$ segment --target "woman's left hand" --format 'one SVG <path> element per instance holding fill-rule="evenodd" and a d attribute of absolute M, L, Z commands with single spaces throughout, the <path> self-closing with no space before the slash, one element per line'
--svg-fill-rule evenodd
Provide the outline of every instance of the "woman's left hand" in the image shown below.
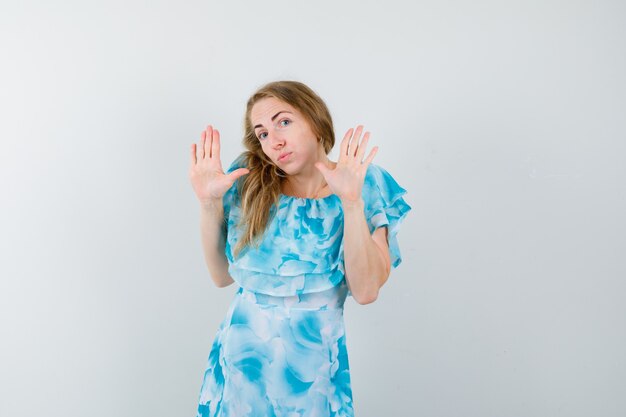
<path fill-rule="evenodd" d="M 364 162 L 363 160 L 370 132 L 366 131 L 362 139 L 360 137 L 363 129 L 363 125 L 358 125 L 353 137 L 353 130 L 351 127 L 344 137 L 341 143 L 340 154 L 338 162 L 334 169 L 330 169 L 318 161 L 315 165 L 324 177 L 332 192 L 339 197 L 342 202 L 352 203 L 358 201 L 361 197 L 363 184 L 367 169 L 374 157 L 378 149 L 377 146 L 372 149 Z"/>

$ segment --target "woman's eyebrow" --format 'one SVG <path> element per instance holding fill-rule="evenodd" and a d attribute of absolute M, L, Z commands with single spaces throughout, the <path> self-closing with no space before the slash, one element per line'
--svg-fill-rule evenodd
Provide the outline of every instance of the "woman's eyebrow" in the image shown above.
<path fill-rule="evenodd" d="M 291 112 L 287 111 L 281 111 L 277 113 L 271 118 L 272 122 L 279 114 L 284 112 L 285 113 L 290 113 L 291 115 Z M 263 127 L 262 124 L 256 124 L 253 129 L 255 129 L 259 127 Z"/>

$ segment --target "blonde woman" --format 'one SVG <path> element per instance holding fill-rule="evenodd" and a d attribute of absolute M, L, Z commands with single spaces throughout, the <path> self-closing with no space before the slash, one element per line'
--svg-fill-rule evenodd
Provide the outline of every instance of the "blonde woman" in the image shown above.
<path fill-rule="evenodd" d="M 369 132 L 363 133 L 363 126 L 348 130 L 341 143 L 338 161 L 331 161 L 328 156 L 335 142 L 332 118 L 323 100 L 306 85 L 295 81 L 278 81 L 267 84 L 254 93 L 246 103 L 244 150 L 224 173 L 220 158 L 220 133 L 210 125 L 202 132 L 200 146 L 191 145 L 190 180 L 201 206 L 201 232 L 205 259 L 211 277 L 218 288 L 235 283 L 239 287 L 213 342 L 200 392 L 197 416 L 338 416 L 354 416 L 343 312 L 344 303 L 348 295 L 361 305 L 375 301 L 391 270 L 402 262 L 397 237 L 400 224 L 411 208 L 402 198 L 406 192 L 385 169 L 372 163 L 377 146 L 366 155 Z"/>

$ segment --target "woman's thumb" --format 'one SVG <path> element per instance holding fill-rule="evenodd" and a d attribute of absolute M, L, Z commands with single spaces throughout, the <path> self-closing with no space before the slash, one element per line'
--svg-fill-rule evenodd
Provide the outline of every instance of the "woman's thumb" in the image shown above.
<path fill-rule="evenodd" d="M 322 174 L 326 179 L 326 176 L 329 171 L 329 170 L 324 164 L 320 162 L 316 162 L 314 165 Z"/>
<path fill-rule="evenodd" d="M 239 168 L 230 173 L 230 175 L 231 179 L 236 180 L 240 177 L 249 173 L 250 171 L 249 169 L 245 168 Z"/>

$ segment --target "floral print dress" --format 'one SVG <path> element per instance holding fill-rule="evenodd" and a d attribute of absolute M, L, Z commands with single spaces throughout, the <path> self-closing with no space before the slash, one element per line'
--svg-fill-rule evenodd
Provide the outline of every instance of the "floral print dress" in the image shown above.
<path fill-rule="evenodd" d="M 243 229 L 238 223 L 241 215 L 236 181 L 223 198 L 227 232 L 226 253 L 229 263 L 229 272 L 238 287 L 226 315 L 219 327 L 210 351 L 199 396 L 197 417 L 354 417 L 343 309 L 346 298 L 351 295 L 344 276 L 343 241 L 343 214 L 340 200 L 335 194 L 314 200 L 281 194 L 278 206 L 272 207 L 272 216 L 259 247 L 246 247 L 235 260 L 233 250 Z M 388 239 L 392 268 L 402 263 L 397 238 L 400 223 L 412 208 L 402 198 L 406 192 L 383 167 L 370 163 L 364 181 L 362 193 L 365 215 L 371 233 L 380 226 L 388 226 Z M 232 163 L 227 173 L 242 166 L 241 155 Z"/>

